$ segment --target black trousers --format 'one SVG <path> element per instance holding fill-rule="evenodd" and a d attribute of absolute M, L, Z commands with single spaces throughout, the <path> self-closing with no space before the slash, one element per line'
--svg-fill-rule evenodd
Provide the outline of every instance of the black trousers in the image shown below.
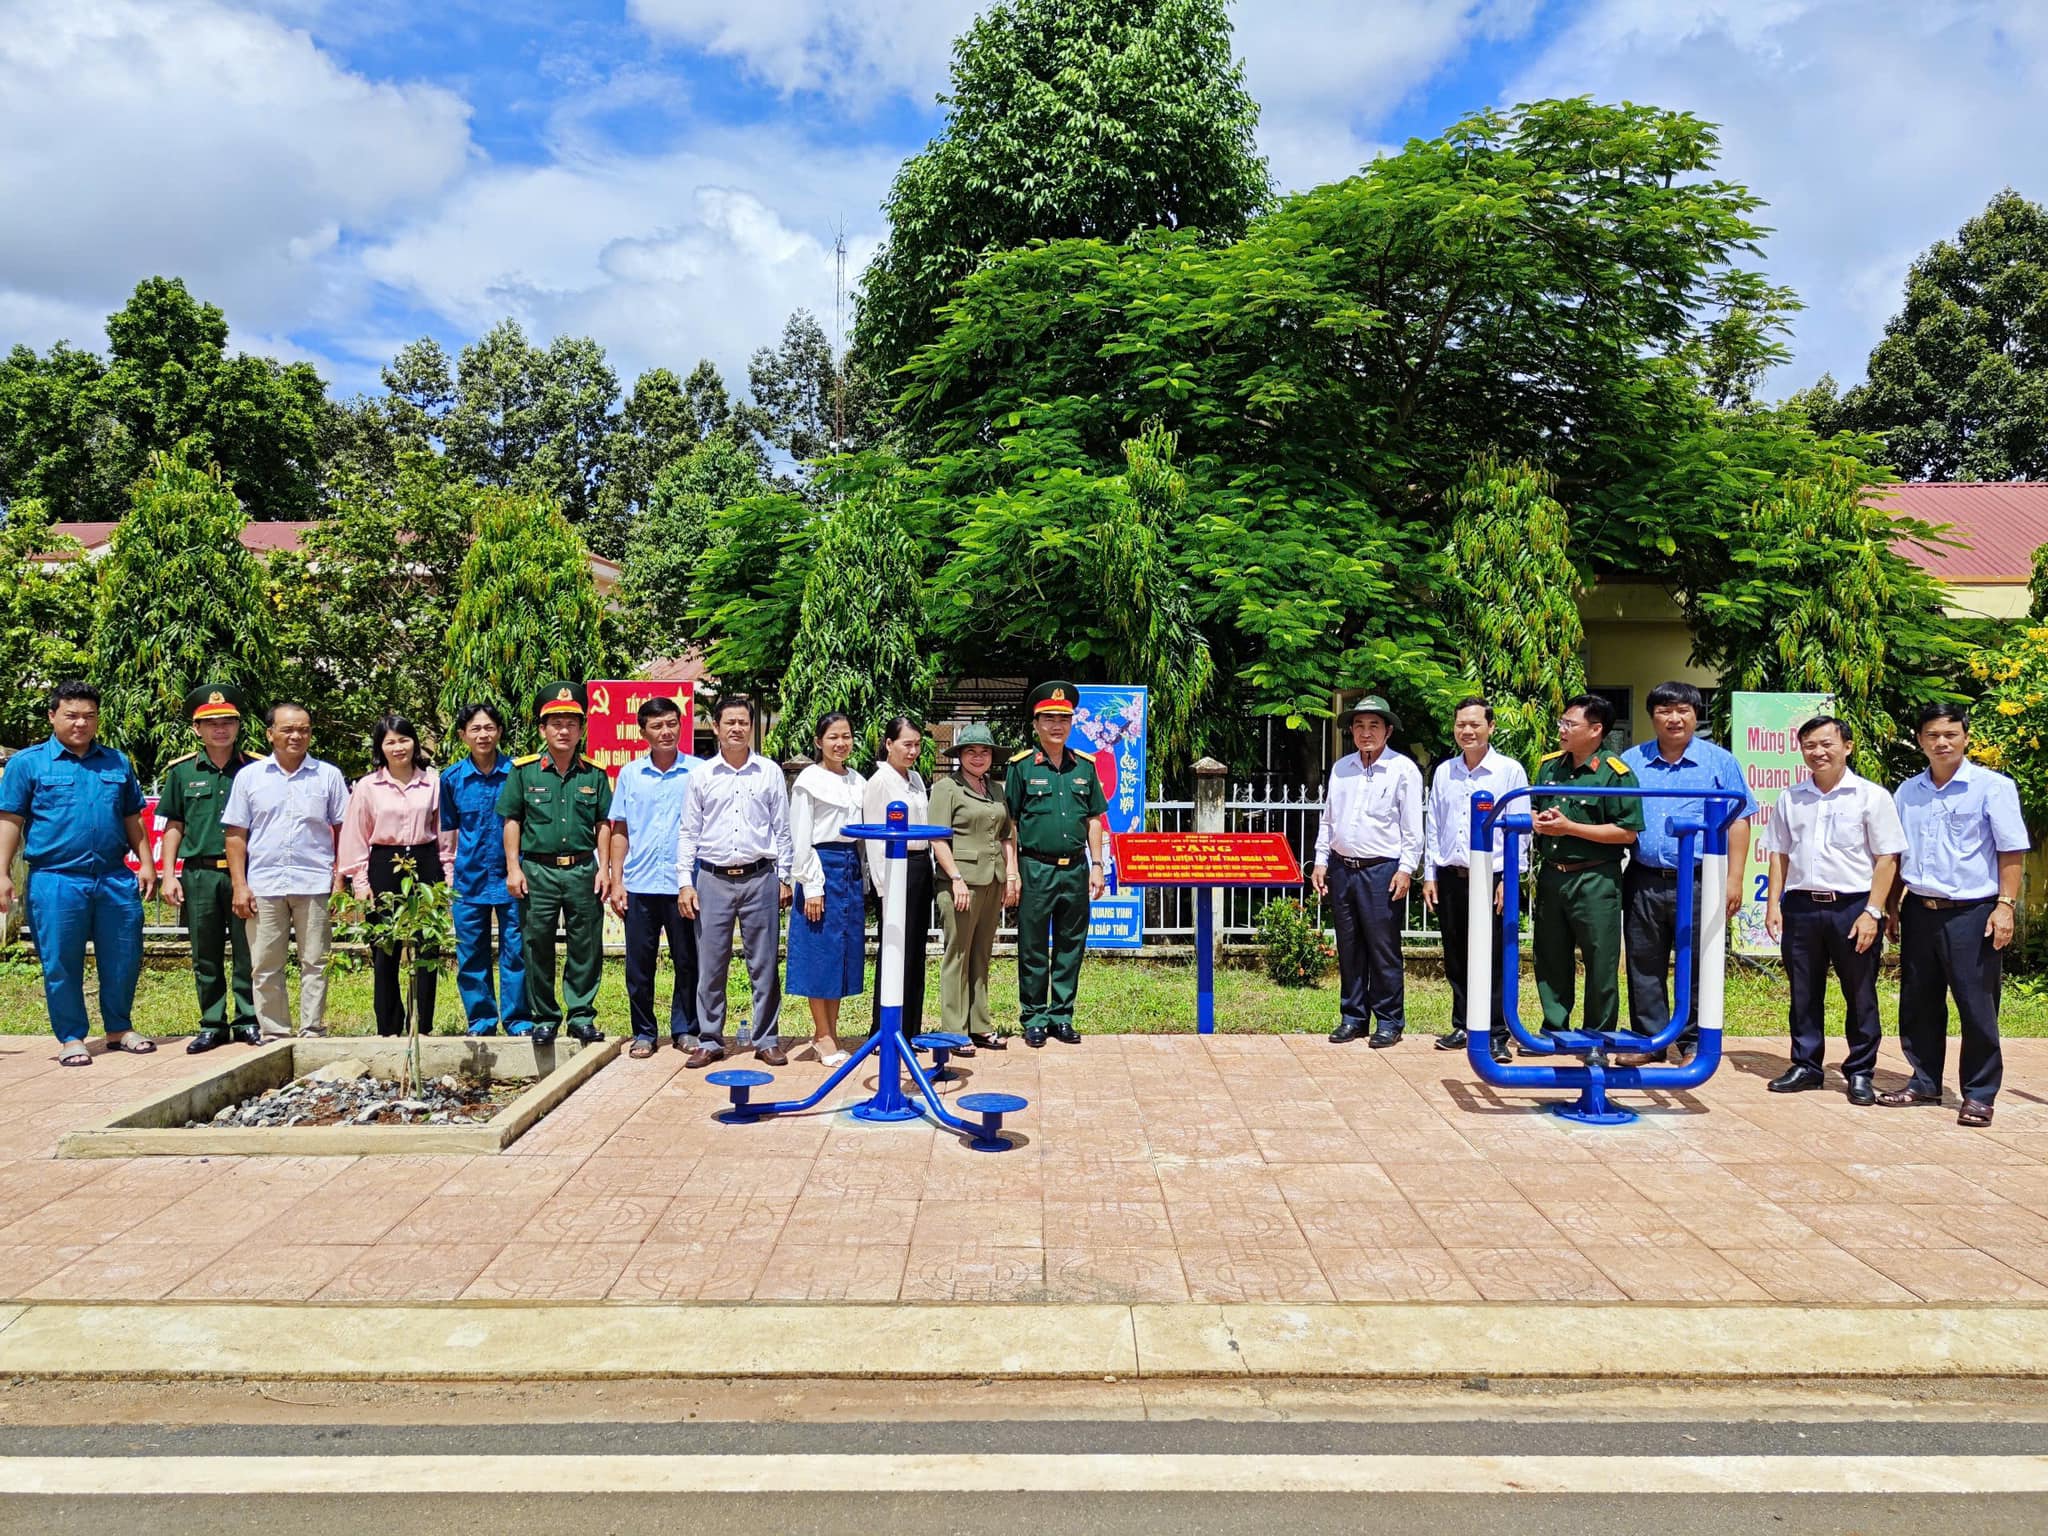
<path fill-rule="evenodd" d="M 1437 911 L 1446 974 L 1452 994 L 1451 1022 L 1453 1030 L 1467 1029 L 1467 964 L 1469 953 L 1470 929 L 1468 908 L 1470 879 L 1467 869 L 1447 866 L 1437 869 L 1438 900 Z M 1496 950 L 1489 1031 L 1492 1039 L 1506 1043 L 1509 1037 L 1504 1018 L 1504 1000 L 1501 994 L 1499 955 Z M 1501 886 L 1497 877 L 1493 882 L 1496 892 Z"/>
<path fill-rule="evenodd" d="M 1846 1006 L 1847 1055 L 1841 1068 L 1846 1077 L 1872 1074 L 1883 1035 L 1876 990 L 1883 942 L 1874 942 L 1866 952 L 1858 953 L 1850 932 L 1869 904 L 1869 893 L 1836 893 L 1833 902 L 1816 901 L 1810 892 L 1788 891 L 1782 896 L 1783 930 L 1781 953 L 1789 985 L 1789 1025 L 1792 1066 L 1823 1070 L 1827 984 L 1830 971 L 1839 979 Z"/>
<path fill-rule="evenodd" d="M 628 892 L 625 916 L 625 979 L 633 1036 L 656 1040 L 655 992 L 661 940 L 666 934 L 673 975 L 667 1029 L 673 1041 L 698 1035 L 698 984 L 699 962 L 696 922 L 681 915 L 676 896 Z"/>
<path fill-rule="evenodd" d="M 1624 955 L 1632 1030 L 1652 1036 L 1669 1022 L 1672 1012 L 1671 984 L 1676 952 L 1678 885 L 1676 871 L 1654 869 L 1632 862 L 1624 873 Z M 1701 878 L 1694 872 L 1694 925 L 1691 972 L 1691 1006 L 1676 1044 L 1689 1049 L 1695 1048 L 1699 1037 L 1698 1011 L 1701 926 Z"/>
<path fill-rule="evenodd" d="M 1948 999 L 1954 997 L 1961 1025 L 1959 1086 L 1965 1100 L 1993 1103 L 2002 1081 L 2002 1058 L 1998 1026 L 2003 956 L 1984 932 L 1995 904 L 1991 898 L 1954 908 L 1934 909 L 1909 893 L 1902 903 L 1899 1031 L 1901 1047 L 1913 1071 L 1911 1087 L 1922 1094 L 1940 1092 L 1947 1048 Z"/>
<path fill-rule="evenodd" d="M 400 857 L 412 858 L 416 880 L 439 882 L 443 875 L 436 843 L 428 842 L 410 846 L 372 845 L 366 874 L 374 902 L 397 891 L 401 881 L 395 864 Z M 405 1006 L 401 968 L 396 949 L 372 946 L 373 1014 L 379 1036 L 399 1036 L 405 1034 Z M 414 984 L 415 1015 L 421 1035 L 433 1033 L 439 951 L 423 951 L 415 957 Z"/>
<path fill-rule="evenodd" d="M 1333 854 L 1328 865 L 1328 885 L 1337 943 L 1340 984 L 1340 1017 L 1345 1022 L 1371 1023 L 1399 1035 L 1405 1028 L 1405 979 L 1400 941 L 1406 905 L 1393 902 L 1389 886 L 1400 866 L 1394 858 L 1368 860 L 1360 868 Z"/>
<path fill-rule="evenodd" d="M 903 980 L 902 1026 L 905 1037 L 913 1037 L 923 1032 L 923 1007 L 925 994 L 928 933 L 933 920 L 934 866 L 929 851 L 907 851 L 905 860 L 906 928 Z M 882 966 L 878 956 L 872 998 L 874 1019 L 880 1020 Z"/>

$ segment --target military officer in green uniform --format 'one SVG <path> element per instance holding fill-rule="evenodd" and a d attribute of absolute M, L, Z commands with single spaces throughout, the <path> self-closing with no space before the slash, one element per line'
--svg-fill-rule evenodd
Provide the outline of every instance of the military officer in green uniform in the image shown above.
<path fill-rule="evenodd" d="M 200 1009 L 200 1028 L 187 1046 L 188 1053 L 203 1053 L 234 1040 L 254 1046 L 262 1043 L 252 999 L 251 966 L 246 925 L 231 912 L 232 886 L 221 819 L 236 772 L 256 759 L 238 747 L 244 698 L 228 684 L 203 684 L 187 693 L 186 708 L 203 750 L 175 760 L 164 773 L 157 813 L 165 823 L 159 863 L 164 873 L 163 896 L 168 903 L 184 906 L 194 982 Z M 233 1020 L 228 1011 L 228 958 L 232 959 Z"/>
<path fill-rule="evenodd" d="M 1073 753 L 1067 745 L 1077 690 L 1068 682 L 1045 682 L 1029 698 L 1037 744 L 1011 759 L 1005 783 L 1005 801 L 1016 836 L 1012 846 L 1017 863 L 1007 871 L 1008 879 L 1021 885 L 1018 912 L 1018 969 L 1022 1038 L 1033 1048 L 1042 1047 L 1048 1035 L 1072 1045 L 1081 1041 L 1072 1021 L 1080 968 L 1088 934 L 1091 901 L 1104 890 L 1103 839 L 1107 805 L 1092 759 Z"/>
<path fill-rule="evenodd" d="M 1622 860 L 1643 826 L 1641 801 L 1631 796 L 1536 796 L 1533 823 L 1540 866 L 1534 914 L 1533 961 L 1545 1032 L 1566 1028 L 1575 996 L 1575 966 L 1583 954 L 1586 981 L 1582 1028 L 1599 1031 L 1616 1028 L 1619 1008 L 1618 970 L 1622 943 Z M 1614 711 L 1606 699 L 1587 693 L 1569 701 L 1559 725 L 1560 750 L 1543 758 L 1533 784 L 1597 788 L 1638 786 L 1635 774 L 1621 758 L 1601 751 Z"/>
<path fill-rule="evenodd" d="M 585 1043 L 600 1039 L 594 1012 L 603 958 L 602 912 L 609 881 L 611 783 L 604 769 L 580 753 L 586 714 L 586 691 L 581 684 L 557 680 L 542 688 L 535 705 L 546 750 L 515 759 L 497 803 L 497 813 L 503 818 L 508 893 L 518 900 L 526 951 L 526 998 L 535 1044 L 551 1044 L 566 1015 L 568 1033 Z M 559 1002 L 554 975 L 557 919 L 567 926 Z"/>

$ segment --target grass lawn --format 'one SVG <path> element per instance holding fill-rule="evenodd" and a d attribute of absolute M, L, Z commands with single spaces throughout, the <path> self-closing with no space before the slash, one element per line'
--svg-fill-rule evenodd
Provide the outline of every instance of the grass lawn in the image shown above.
<path fill-rule="evenodd" d="M 1192 963 L 1161 960 L 1128 961 L 1097 958 L 1084 965 L 1076 1023 L 1084 1031 L 1102 1033 L 1191 1032 L 1195 1029 Z M 1217 1028 L 1226 1033 L 1327 1032 L 1337 1021 L 1335 977 L 1314 988 L 1288 989 L 1275 986 L 1261 970 L 1230 967 L 1217 972 Z M 1783 1037 L 1786 1018 L 1785 984 L 1777 970 L 1741 966 L 1728 977 L 1726 1030 L 1731 1035 Z M 136 1021 L 147 1035 L 182 1035 L 194 1029 L 197 1010 L 187 967 L 160 962 L 144 973 L 136 1002 Z M 0 958 L 0 1033 L 43 1033 L 47 1028 L 38 973 L 32 960 Z M 371 982 L 367 965 L 346 957 L 330 979 L 328 1017 L 333 1033 L 371 1034 Z M 2007 981 L 2000 1028 L 2009 1036 L 2048 1037 L 2048 988 L 2035 978 L 2014 978 Z M 1415 1031 L 1434 1034 L 1447 1028 L 1451 993 L 1442 979 L 1411 977 L 1407 990 L 1409 1026 Z M 599 1020 L 609 1034 L 629 1031 L 621 961 L 608 960 L 599 999 Z M 993 976 L 995 1017 L 1013 1023 L 1016 1016 L 1015 962 L 998 959 Z M 785 997 L 781 1015 L 785 1038 L 809 1038 L 808 1012 L 803 1000 Z M 459 1021 L 461 1008 L 451 974 L 443 977 L 438 1021 L 444 1032 Z M 863 1035 L 871 1018 L 866 997 L 845 1002 L 842 1023 L 846 1034 Z M 1897 988 L 1889 976 L 1880 982 L 1881 1007 L 1888 1034 L 1895 1028 Z M 747 992 L 742 967 L 735 963 L 731 1018 L 744 1016 Z M 929 969 L 926 1017 L 937 1028 L 937 953 Z M 1521 1000 L 1524 1021 L 1537 1018 L 1533 984 L 1525 978 Z M 1830 1034 L 1841 1031 L 1840 998 L 1831 995 Z"/>

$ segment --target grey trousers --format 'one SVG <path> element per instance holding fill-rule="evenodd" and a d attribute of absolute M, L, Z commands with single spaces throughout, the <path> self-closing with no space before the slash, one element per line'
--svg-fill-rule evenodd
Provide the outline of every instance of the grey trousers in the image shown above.
<path fill-rule="evenodd" d="M 723 1046 L 729 971 L 732 957 L 734 930 L 738 930 L 752 992 L 751 1030 L 746 1043 L 757 1049 L 778 1045 L 778 1017 L 781 998 L 779 955 L 781 916 L 778 879 L 772 867 L 747 876 L 729 878 L 699 863 L 695 883 L 698 899 L 698 1034 L 703 1046 Z"/>

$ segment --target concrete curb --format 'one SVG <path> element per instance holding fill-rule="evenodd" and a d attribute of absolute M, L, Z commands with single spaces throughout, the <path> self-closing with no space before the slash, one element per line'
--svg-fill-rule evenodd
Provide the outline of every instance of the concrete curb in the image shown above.
<path fill-rule="evenodd" d="M 831 1304 L 499 1303 L 420 1305 L 209 1303 L 26 1303 L 0 1305 L 0 1376 L 30 1379 L 584 1380 L 640 1378 L 1312 1378 L 1366 1380 L 1498 1378 L 1716 1379 L 2048 1377 L 2048 1306 L 1826 1308 L 1782 1305 L 1542 1304 Z"/>

